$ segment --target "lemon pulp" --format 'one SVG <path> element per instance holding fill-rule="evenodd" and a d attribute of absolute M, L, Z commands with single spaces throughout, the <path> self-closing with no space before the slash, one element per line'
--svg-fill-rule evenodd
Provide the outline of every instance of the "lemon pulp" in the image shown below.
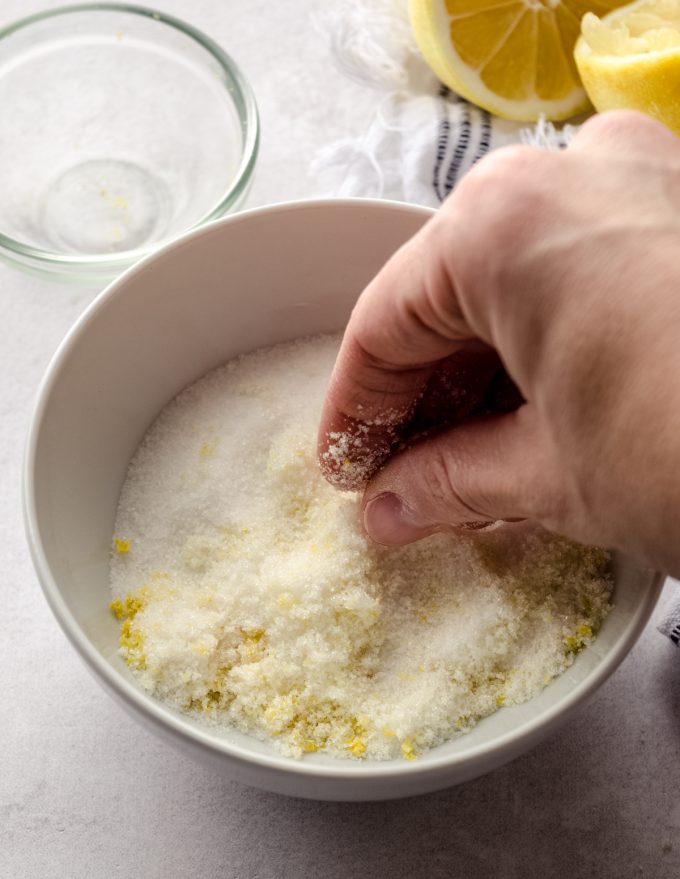
<path fill-rule="evenodd" d="M 523 121 L 533 120 L 542 114 L 553 119 L 567 118 L 588 108 L 589 102 L 578 75 L 572 52 L 579 34 L 581 17 L 588 11 L 603 14 L 620 5 L 620 0 L 410 0 L 410 13 L 415 38 L 424 57 L 439 78 L 455 92 L 498 115 Z"/>

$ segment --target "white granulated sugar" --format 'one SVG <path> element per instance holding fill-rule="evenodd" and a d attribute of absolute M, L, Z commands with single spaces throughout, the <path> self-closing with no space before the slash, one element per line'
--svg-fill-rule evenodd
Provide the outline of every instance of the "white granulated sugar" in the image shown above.
<path fill-rule="evenodd" d="M 574 655 L 591 641 L 607 611 L 611 585 L 606 574 L 607 555 L 524 525 L 476 534 L 437 535 L 406 548 L 391 551 L 368 544 L 360 528 L 358 495 L 334 489 L 320 476 L 315 455 L 315 438 L 322 401 L 339 342 L 337 337 L 319 337 L 256 352 L 207 375 L 166 407 L 149 431 L 131 463 L 117 514 L 111 572 L 114 614 L 122 621 L 120 650 L 143 686 L 157 697 L 209 721 L 273 741 L 289 756 L 323 750 L 339 757 L 415 759 L 422 751 L 465 731 L 500 706 L 529 699 L 572 663 Z"/>

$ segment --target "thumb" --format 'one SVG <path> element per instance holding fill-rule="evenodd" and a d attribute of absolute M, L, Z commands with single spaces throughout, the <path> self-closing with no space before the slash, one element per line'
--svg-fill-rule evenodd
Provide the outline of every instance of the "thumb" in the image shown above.
<path fill-rule="evenodd" d="M 379 544 L 395 546 L 410 543 L 436 532 L 502 519 L 529 518 L 554 523 L 565 492 L 548 435 L 542 428 L 531 405 L 527 404 L 509 414 L 485 418 L 477 418 L 420 441 L 394 455 L 369 483 L 364 494 L 364 527 L 369 537 Z"/>

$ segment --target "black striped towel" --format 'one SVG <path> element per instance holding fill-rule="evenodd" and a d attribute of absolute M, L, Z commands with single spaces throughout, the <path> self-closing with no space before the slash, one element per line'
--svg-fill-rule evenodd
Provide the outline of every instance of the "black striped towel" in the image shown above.
<path fill-rule="evenodd" d="M 321 179 L 327 193 L 340 197 L 358 196 L 392 199 L 434 206 L 438 206 L 471 167 L 491 150 L 513 143 L 524 142 L 547 148 L 559 148 L 568 142 L 575 128 L 569 126 L 559 129 L 544 121 L 532 127 L 500 119 L 458 97 L 433 79 L 430 93 L 410 95 L 390 94 L 382 97 L 372 121 L 367 130 L 357 138 L 346 138 L 322 149 L 315 163 L 314 173 Z"/>

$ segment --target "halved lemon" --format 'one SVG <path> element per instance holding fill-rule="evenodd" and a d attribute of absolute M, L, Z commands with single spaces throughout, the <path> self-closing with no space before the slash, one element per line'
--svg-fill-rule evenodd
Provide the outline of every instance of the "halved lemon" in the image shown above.
<path fill-rule="evenodd" d="M 502 117 L 523 121 L 536 120 L 541 114 L 552 120 L 564 119 L 588 109 L 590 104 L 580 81 L 573 57 L 573 48 L 579 34 L 581 17 L 588 11 L 604 14 L 621 5 L 622 0 L 410 0 L 410 16 L 416 41 L 427 63 L 444 83 L 461 96 Z"/>
<path fill-rule="evenodd" d="M 628 108 L 639 110 L 653 116 L 680 135 L 680 0 L 638 0 L 607 15 L 601 19 L 591 14 L 585 15 L 582 24 L 582 34 L 575 47 L 575 59 L 584 85 L 594 106 L 599 110 Z"/>

